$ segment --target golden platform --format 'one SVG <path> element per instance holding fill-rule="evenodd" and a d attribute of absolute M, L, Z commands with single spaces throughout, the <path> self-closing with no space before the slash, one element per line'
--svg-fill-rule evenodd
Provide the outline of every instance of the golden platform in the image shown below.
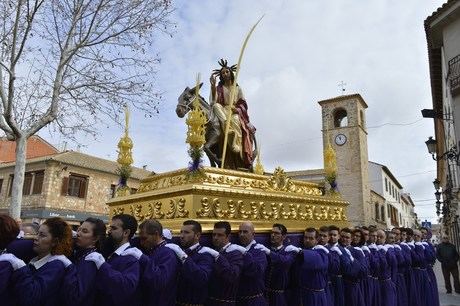
<path fill-rule="evenodd" d="M 110 218 L 115 214 L 124 213 L 134 215 L 139 222 L 152 218 L 160 220 L 164 227 L 171 229 L 177 235 L 184 220 L 195 219 L 203 225 L 203 232 L 210 232 L 215 222 L 221 220 L 229 221 L 232 225 L 232 229 L 237 229 L 241 222 L 249 220 L 253 222 L 257 232 L 267 232 L 271 230 L 273 223 L 281 223 L 285 225 L 289 232 L 303 232 L 306 227 L 318 227 L 332 224 L 342 227 L 349 226 L 346 216 L 346 208 L 349 204 L 337 194 L 324 194 L 322 185 L 314 183 L 293 180 L 287 177 L 283 169 L 277 168 L 272 175 L 260 175 L 238 171 L 207 167 L 203 167 L 202 176 L 190 178 L 187 169 L 152 175 L 142 181 L 136 194 L 117 197 L 108 202 Z"/>

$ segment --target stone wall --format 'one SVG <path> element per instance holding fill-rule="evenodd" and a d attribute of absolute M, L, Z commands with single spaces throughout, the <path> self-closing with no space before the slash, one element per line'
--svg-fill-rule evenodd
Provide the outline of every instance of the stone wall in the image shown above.
<path fill-rule="evenodd" d="M 43 208 L 101 214 L 108 214 L 108 210 L 106 203 L 111 197 L 111 184 L 118 185 L 118 176 L 115 174 L 82 168 L 53 161 L 49 161 L 28 165 L 25 172 L 37 170 L 45 170 L 44 180 L 41 195 L 33 195 L 23 196 L 23 209 L 34 209 Z M 77 174 L 87 177 L 87 186 L 86 195 L 83 199 L 75 196 L 62 195 L 62 189 L 63 179 L 71 174 Z M 11 199 L 7 194 L 10 182 L 10 175 L 15 171 L 13 167 L 0 169 L 0 178 L 5 178 L 0 193 L 0 210 L 7 210 Z M 139 186 L 139 180 L 132 179 L 128 181 L 129 187 L 137 189 Z"/>

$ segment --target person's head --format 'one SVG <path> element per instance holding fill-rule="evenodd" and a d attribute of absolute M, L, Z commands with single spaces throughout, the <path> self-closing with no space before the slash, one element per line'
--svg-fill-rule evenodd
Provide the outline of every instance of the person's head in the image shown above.
<path fill-rule="evenodd" d="M 421 231 L 419 230 L 413 230 L 413 238 L 415 242 L 421 242 L 422 240 L 423 235 Z"/>
<path fill-rule="evenodd" d="M 254 239 L 255 232 L 254 227 L 254 225 L 250 222 L 243 222 L 239 227 L 239 239 L 242 246 L 246 246 L 250 244 Z"/>
<path fill-rule="evenodd" d="M 329 240 L 329 227 L 327 226 L 321 226 L 318 233 L 318 244 L 323 246 L 327 244 Z"/>
<path fill-rule="evenodd" d="M 364 240 L 364 242 L 367 243 L 369 239 L 369 228 L 365 226 L 363 226 L 362 225 L 361 230 Z"/>
<path fill-rule="evenodd" d="M 39 228 L 39 224 L 35 223 L 22 223 L 21 228 L 21 229 L 24 233 L 24 236 L 32 236 L 32 237 L 37 235 L 38 233 Z"/>
<path fill-rule="evenodd" d="M 372 229 L 371 228 L 369 232 L 368 243 L 371 244 L 376 243 L 377 239 L 377 229 L 373 228 Z"/>
<path fill-rule="evenodd" d="M 400 241 L 402 242 L 406 242 L 407 240 L 407 229 L 405 228 L 400 228 Z"/>
<path fill-rule="evenodd" d="M 343 246 L 347 247 L 351 245 L 352 239 L 352 233 L 351 229 L 347 228 L 343 228 L 340 232 L 340 241 Z"/>
<path fill-rule="evenodd" d="M 90 217 L 85 220 L 80 226 L 77 230 L 77 233 L 75 242 L 78 247 L 84 249 L 92 248 L 96 248 L 101 252 L 103 242 L 104 242 L 106 234 L 106 227 L 103 221 L 96 218 Z"/>
<path fill-rule="evenodd" d="M 442 238 L 442 243 L 449 243 L 450 241 L 449 240 L 449 236 L 447 235 L 443 235 Z"/>
<path fill-rule="evenodd" d="M 425 240 L 427 239 L 428 235 L 428 229 L 424 227 L 421 227 L 420 231 L 422 235 L 422 239 Z"/>
<path fill-rule="evenodd" d="M 15 240 L 19 233 L 19 226 L 15 220 L 9 216 L 5 214 L 0 214 L 0 250 L 2 250 L 6 248 L 11 242 Z"/>
<path fill-rule="evenodd" d="M 199 242 L 202 231 L 202 228 L 200 223 L 194 220 L 188 220 L 184 222 L 183 223 L 180 233 L 180 242 L 182 247 L 184 248 L 188 248 L 194 245 Z"/>
<path fill-rule="evenodd" d="M 389 244 L 394 244 L 396 241 L 395 236 L 396 236 L 394 232 L 393 231 L 389 231 L 387 232 L 387 236 L 386 243 Z"/>
<path fill-rule="evenodd" d="M 317 231 L 315 228 L 309 227 L 308 229 L 307 227 L 304 233 L 304 247 L 310 249 L 308 248 L 312 248 L 317 245 Z"/>
<path fill-rule="evenodd" d="M 57 217 L 48 219 L 40 226 L 39 231 L 37 235 L 34 240 L 33 246 L 33 250 L 37 253 L 38 257 L 41 258 L 49 254 L 54 255 L 61 255 L 70 256 L 72 252 L 72 231 L 70 227 L 62 218 Z"/>
<path fill-rule="evenodd" d="M 286 238 L 287 233 L 287 229 L 283 224 L 279 224 L 277 223 L 272 226 L 272 230 L 270 236 L 271 247 L 278 247 L 282 245 L 283 245 L 284 241 Z"/>
<path fill-rule="evenodd" d="M 414 232 L 413 229 L 409 228 L 408 227 L 406 231 L 407 237 L 406 241 L 410 242 L 411 241 L 414 239 L 413 234 L 414 236 Z"/>
<path fill-rule="evenodd" d="M 142 222 L 139 227 L 139 240 L 141 247 L 145 250 L 149 250 L 161 243 L 164 239 L 163 238 L 163 228 L 160 222 L 154 219 L 149 219 Z"/>
<path fill-rule="evenodd" d="M 379 245 L 384 245 L 386 241 L 386 235 L 385 231 L 381 230 L 377 230 L 376 233 L 376 244 Z"/>
<path fill-rule="evenodd" d="M 212 242 L 215 248 L 220 249 L 222 248 L 229 243 L 230 236 L 231 232 L 231 226 L 229 222 L 225 221 L 219 221 L 214 224 L 214 227 L 212 237 Z"/>
<path fill-rule="evenodd" d="M 395 228 L 392 229 L 392 233 L 394 234 L 394 238 L 395 242 L 396 243 L 400 242 L 401 238 L 401 231 L 400 229 L 395 227 Z"/>
<path fill-rule="evenodd" d="M 339 228 L 333 225 L 331 226 L 329 226 L 329 239 L 330 239 L 329 243 L 333 244 L 333 245 L 339 242 L 340 236 L 339 234 L 340 230 Z"/>
<path fill-rule="evenodd" d="M 352 244 L 353 246 L 357 246 L 359 247 L 364 245 L 366 241 L 363 234 L 361 229 L 354 229 L 352 232 Z"/>
<path fill-rule="evenodd" d="M 108 233 L 108 239 L 112 242 L 113 246 L 117 248 L 127 242 L 132 238 L 135 233 L 137 229 L 137 223 L 136 219 L 132 216 L 127 214 L 120 214 L 116 215 L 112 218 Z"/>

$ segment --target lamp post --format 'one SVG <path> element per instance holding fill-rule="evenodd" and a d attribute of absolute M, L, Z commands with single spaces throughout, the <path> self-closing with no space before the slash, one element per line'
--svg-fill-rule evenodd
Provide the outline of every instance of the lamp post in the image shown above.
<path fill-rule="evenodd" d="M 454 161 L 458 163 L 458 161 L 460 156 L 460 152 L 457 152 L 457 146 L 455 146 L 451 148 L 440 156 L 436 156 L 437 141 L 430 136 L 428 140 L 425 143 L 427 147 L 428 151 L 432 156 L 433 160 L 438 161 L 443 159 L 445 160 L 449 160 Z"/>

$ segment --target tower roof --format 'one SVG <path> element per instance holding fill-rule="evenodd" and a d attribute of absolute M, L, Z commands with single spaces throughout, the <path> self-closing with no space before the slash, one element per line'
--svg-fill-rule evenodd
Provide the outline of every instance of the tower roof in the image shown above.
<path fill-rule="evenodd" d="M 319 101 L 317 102 L 322 106 L 326 104 L 327 104 L 344 100 L 349 100 L 355 98 L 357 98 L 361 103 L 364 108 L 368 108 L 368 106 L 360 94 L 356 93 L 355 94 L 345 95 L 343 95 L 328 99 Z"/>

